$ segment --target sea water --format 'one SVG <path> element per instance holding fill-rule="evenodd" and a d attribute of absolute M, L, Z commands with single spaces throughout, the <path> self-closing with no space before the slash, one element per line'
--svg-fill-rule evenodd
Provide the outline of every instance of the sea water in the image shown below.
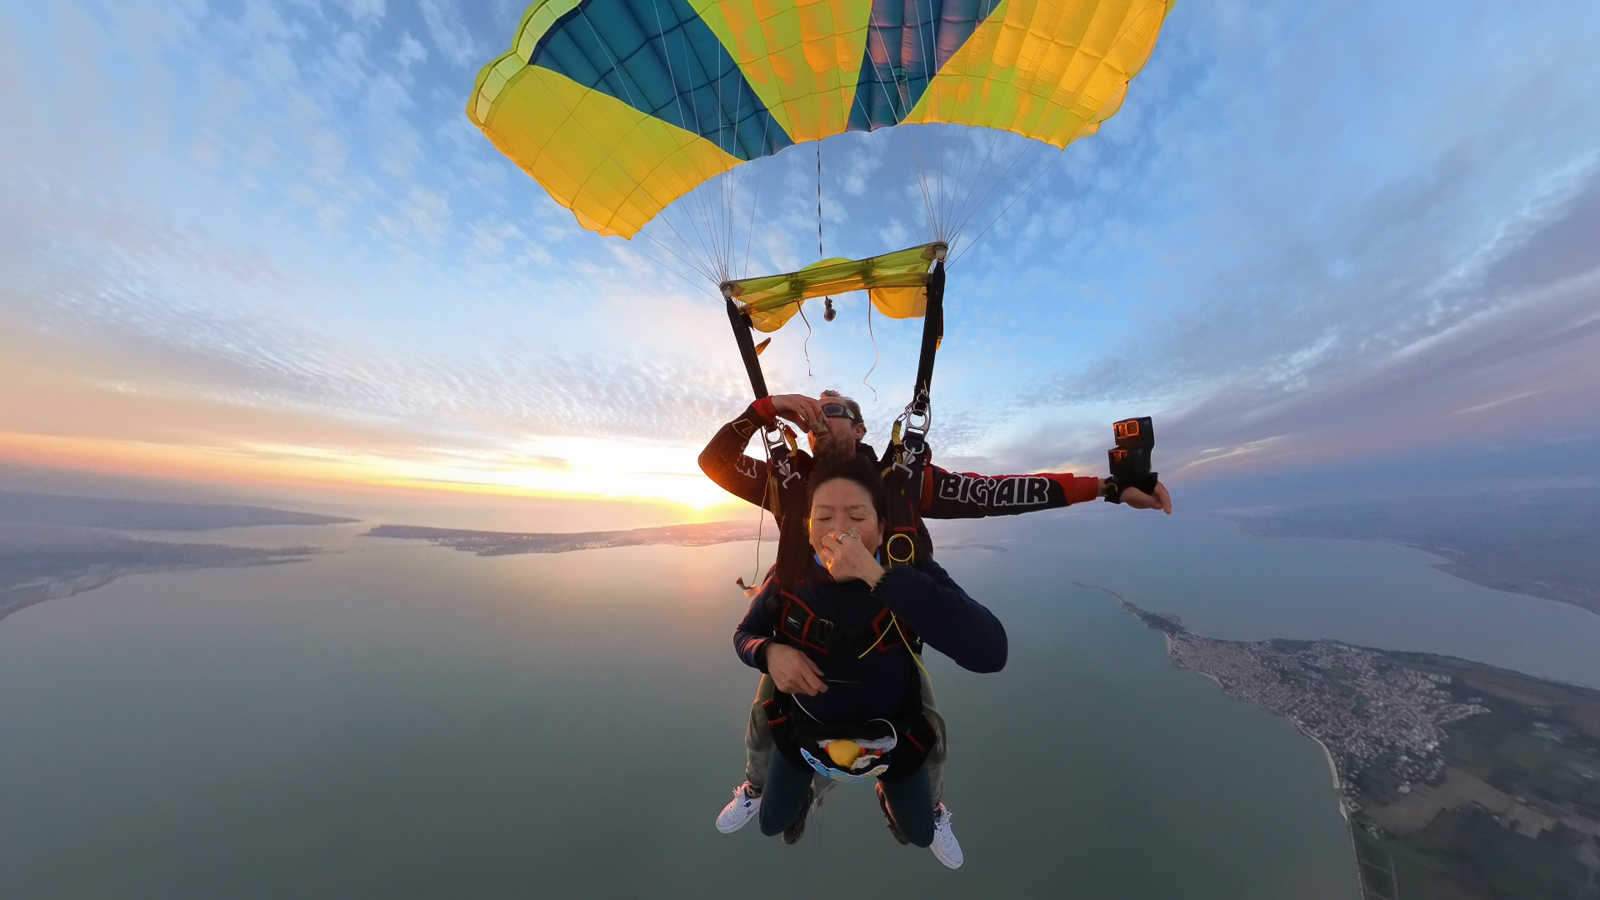
<path fill-rule="evenodd" d="M 34 606 L 0 623 L 0 897 L 551 897 L 862 896 L 868 892 L 1096 898 L 1355 898 L 1358 894 L 1350 847 L 1320 750 L 1285 721 L 1223 696 L 1212 682 L 1170 665 L 1160 637 L 1123 612 L 1098 584 L 1152 610 L 1179 613 L 1194 630 L 1226 637 L 1318 636 L 1510 659 L 1592 680 L 1594 663 L 1567 651 L 1597 637 L 1558 605 L 1481 590 L 1431 570 L 1427 556 L 1371 543 L 1251 539 L 1223 521 L 1069 512 L 939 528 L 940 560 L 1007 624 L 1012 660 L 1002 674 L 975 676 L 928 652 L 937 699 L 951 726 L 947 797 L 968 863 L 951 873 L 926 852 L 893 843 L 868 788 L 836 789 L 793 848 L 750 829 L 725 837 L 711 823 L 742 776 L 741 734 L 756 676 L 733 657 L 730 632 L 747 605 L 731 580 L 753 574 L 755 545 L 614 548 L 565 554 L 480 558 L 416 542 L 355 538 L 355 529 L 274 529 L 286 544 L 329 544 L 337 550 L 301 564 L 130 576 L 87 594 Z M 1521 656 L 1473 627 L 1518 623 L 1510 644 L 1545 642 L 1551 653 Z"/>

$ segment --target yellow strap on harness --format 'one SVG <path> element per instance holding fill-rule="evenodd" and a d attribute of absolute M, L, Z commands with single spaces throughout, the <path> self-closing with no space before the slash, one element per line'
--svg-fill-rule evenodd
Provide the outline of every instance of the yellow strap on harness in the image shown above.
<path fill-rule="evenodd" d="M 898 624 L 897 616 L 891 612 L 891 624 L 912 657 L 914 662 L 931 686 L 931 677 L 921 661 L 919 656 L 913 651 Z M 875 642 L 859 655 L 858 659 L 864 658 L 869 653 L 876 649 L 888 632 L 888 629 L 884 629 Z"/>

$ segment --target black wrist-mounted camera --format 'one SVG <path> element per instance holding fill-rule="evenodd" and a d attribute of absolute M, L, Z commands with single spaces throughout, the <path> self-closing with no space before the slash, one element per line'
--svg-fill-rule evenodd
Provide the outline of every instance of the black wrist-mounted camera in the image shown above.
<path fill-rule="evenodd" d="M 1111 484 L 1105 499 L 1115 503 L 1121 503 L 1121 492 L 1130 486 L 1153 496 L 1159 474 L 1151 470 L 1151 455 L 1155 442 L 1151 417 L 1138 417 L 1115 422 L 1113 426 L 1116 446 L 1108 451 Z"/>

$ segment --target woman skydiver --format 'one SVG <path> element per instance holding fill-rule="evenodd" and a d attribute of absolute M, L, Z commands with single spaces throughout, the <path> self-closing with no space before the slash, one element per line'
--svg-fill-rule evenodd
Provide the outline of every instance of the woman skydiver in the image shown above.
<path fill-rule="evenodd" d="M 771 675 L 778 691 L 767 708 L 777 752 L 773 753 L 759 811 L 760 830 L 771 837 L 797 826 L 809 810 L 814 772 L 845 782 L 876 777 L 878 797 L 897 837 L 923 848 L 933 844 L 940 824 L 948 831 L 948 812 L 933 803 L 925 758 L 934 740 L 921 706 L 918 649 L 925 642 L 973 672 L 998 672 L 1007 660 L 1007 639 L 999 619 L 968 595 L 930 558 L 887 569 L 879 560 L 888 500 L 885 486 L 871 459 L 854 456 L 820 462 L 809 480 L 809 539 L 814 555 L 785 573 L 782 561 L 763 586 L 735 633 L 735 649 L 744 663 Z"/>

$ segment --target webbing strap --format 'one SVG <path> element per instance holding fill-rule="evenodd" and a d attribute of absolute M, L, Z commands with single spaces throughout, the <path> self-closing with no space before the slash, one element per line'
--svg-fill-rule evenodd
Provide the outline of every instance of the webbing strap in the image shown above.
<path fill-rule="evenodd" d="M 773 624 L 774 632 L 786 638 L 797 646 L 814 650 L 825 655 L 843 654 L 853 656 L 866 656 L 860 650 L 886 652 L 915 637 L 907 638 L 885 621 L 891 615 L 886 607 L 880 610 L 867 628 L 842 626 L 820 617 L 796 595 L 781 589 L 776 600 L 768 599 L 768 615 Z"/>
<path fill-rule="evenodd" d="M 928 411 L 935 357 L 942 341 L 943 329 L 943 300 L 945 284 L 944 260 L 938 259 L 930 273 L 927 282 L 927 303 L 923 321 L 923 332 L 918 367 L 911 408 L 917 415 L 926 415 Z"/>
<path fill-rule="evenodd" d="M 919 555 L 931 555 L 931 549 L 922 538 L 919 504 L 922 482 L 926 475 L 928 456 L 927 446 L 918 433 L 909 430 L 902 436 L 897 428 L 882 464 L 882 473 L 888 493 L 887 522 L 885 552 L 891 565 L 913 565 Z"/>
<path fill-rule="evenodd" d="M 740 312 L 732 297 L 725 297 L 726 309 L 740 353 L 757 400 L 770 396 L 769 394 L 754 345 L 750 320 L 748 316 Z"/>

